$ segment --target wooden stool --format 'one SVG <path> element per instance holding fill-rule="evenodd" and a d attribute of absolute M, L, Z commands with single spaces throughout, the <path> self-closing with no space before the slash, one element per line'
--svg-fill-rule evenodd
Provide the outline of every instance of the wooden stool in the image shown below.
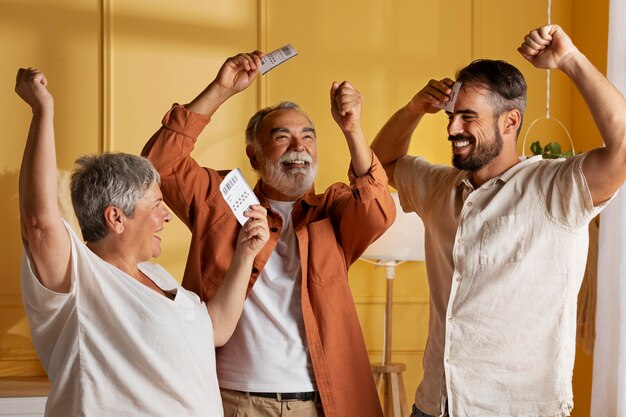
<path fill-rule="evenodd" d="M 384 413 L 386 417 L 408 417 L 408 406 L 402 372 L 406 370 L 406 365 L 402 363 L 394 363 L 387 365 L 377 363 L 372 365 L 372 370 L 376 385 L 379 395 L 384 386 Z"/>

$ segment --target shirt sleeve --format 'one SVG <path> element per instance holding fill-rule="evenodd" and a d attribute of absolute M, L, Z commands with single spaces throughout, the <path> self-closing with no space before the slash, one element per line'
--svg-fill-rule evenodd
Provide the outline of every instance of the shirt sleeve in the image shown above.
<path fill-rule="evenodd" d="M 24 308 L 27 314 L 35 347 L 39 356 L 44 364 L 48 363 L 58 338 L 74 310 L 78 283 L 78 278 L 76 272 L 76 244 L 82 244 L 65 221 L 64 222 L 71 240 L 71 257 L 70 261 L 71 285 L 68 293 L 59 293 L 46 288 L 39 280 L 34 270 L 32 261 L 25 249 L 23 253 L 21 269 L 21 289 Z"/>
<path fill-rule="evenodd" d="M 196 140 L 210 119 L 208 116 L 197 114 L 178 104 L 174 104 L 172 108 L 165 114 L 160 128 L 146 144 L 141 154 L 148 158 L 159 172 L 161 179 L 161 189 L 166 203 L 185 224 L 191 228 L 194 221 L 194 207 L 205 202 L 206 198 L 218 189 L 221 177 L 216 171 L 201 167 L 191 156 Z"/>
<path fill-rule="evenodd" d="M 398 194 L 400 205 L 405 212 L 415 212 L 421 217 L 425 215 L 431 199 L 437 197 L 443 193 L 449 193 L 451 188 L 461 181 L 458 170 L 449 166 L 432 164 L 419 156 L 415 156 L 405 155 L 397 161 L 394 170 L 394 180 Z"/>
<path fill-rule="evenodd" d="M 335 215 L 338 221 L 341 243 L 348 265 L 356 261 L 369 245 L 384 233 L 391 225 L 395 219 L 395 205 L 389 191 L 387 176 L 377 157 L 373 153 L 372 165 L 365 175 L 356 177 L 352 170 L 349 171 L 350 191 L 342 194 L 334 201 Z"/>
<path fill-rule="evenodd" d="M 425 188 L 420 183 L 424 173 L 421 172 L 422 158 L 405 155 L 396 162 L 394 170 L 394 182 L 398 191 L 399 202 L 403 210 L 407 212 L 421 212 L 420 196 L 419 192 Z"/>
<path fill-rule="evenodd" d="M 536 179 L 542 184 L 540 188 L 544 194 L 545 209 L 548 216 L 566 227 L 578 228 L 585 227 L 614 197 L 594 207 L 593 201 L 582 167 L 587 154 L 581 154 L 562 161 L 546 161 Z"/>

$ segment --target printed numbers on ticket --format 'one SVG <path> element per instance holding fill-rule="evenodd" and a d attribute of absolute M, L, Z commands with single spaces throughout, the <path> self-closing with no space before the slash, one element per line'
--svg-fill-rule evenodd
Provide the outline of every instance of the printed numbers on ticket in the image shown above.
<path fill-rule="evenodd" d="M 237 168 L 228 173 L 220 185 L 220 190 L 224 199 L 230 207 L 238 221 L 242 225 L 249 219 L 243 215 L 245 211 L 255 204 L 259 204 L 259 201 L 243 176 L 240 170 Z"/>
<path fill-rule="evenodd" d="M 265 55 L 261 59 L 261 65 L 260 70 L 261 74 L 265 74 L 270 70 L 291 58 L 297 55 L 297 51 L 295 49 L 290 43 Z"/>
<path fill-rule="evenodd" d="M 433 104 L 433 106 L 440 108 L 448 112 L 453 113 L 454 111 L 455 102 L 456 102 L 458 95 L 458 93 L 462 84 L 461 82 L 455 82 L 452 88 L 452 91 L 450 95 L 450 99 L 446 102 L 437 104 Z"/>

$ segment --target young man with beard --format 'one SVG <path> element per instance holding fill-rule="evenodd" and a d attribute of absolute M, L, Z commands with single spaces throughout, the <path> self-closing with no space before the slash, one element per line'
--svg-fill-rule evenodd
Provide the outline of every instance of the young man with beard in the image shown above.
<path fill-rule="evenodd" d="M 226 417 L 313 416 L 340 417 L 355 415 L 362 417 L 383 417 L 370 368 L 368 356 L 348 283 L 348 268 L 372 242 L 388 228 L 395 218 L 395 207 L 388 190 L 386 174 L 367 144 L 361 125 L 361 94 L 347 82 L 331 84 L 331 113 L 345 136 L 351 155 L 350 186 L 338 182 L 316 196 L 313 186 L 317 165 L 317 139 L 312 121 L 296 104 L 287 102 L 261 110 L 252 117 L 246 130 L 246 153 L 260 178 L 253 191 L 267 210 L 271 238 L 255 259 L 242 316 L 231 340 L 217 351 L 217 370 Z M 176 105 L 165 115 L 162 126 L 142 150 L 161 174 L 161 187 L 166 203 L 193 233 L 182 286 L 199 294 L 203 300 L 211 299 L 220 285 L 233 255 L 239 226 L 220 193 L 219 186 L 227 172 L 201 167 L 190 155 L 199 134 L 220 105 L 235 94 L 250 86 L 258 74 L 261 52 L 239 54 L 226 60 L 214 81 L 190 103 L 184 106 Z"/>
<path fill-rule="evenodd" d="M 520 71 L 503 61 L 477 60 L 458 72 L 457 81 L 463 82 L 453 111 L 448 113 L 448 133 L 452 147 L 454 167 L 429 164 L 423 158 L 406 155 L 412 134 L 423 115 L 440 110 L 432 105 L 449 100 L 453 80 L 430 81 L 411 101 L 392 116 L 372 144 L 400 197 L 404 211 L 415 211 L 425 223 L 427 272 L 431 291 L 429 336 L 424 358 L 424 377 L 416 392 L 413 416 L 568 416 L 574 404 L 571 382 L 575 351 L 576 311 L 577 295 L 585 268 L 588 240 L 587 227 L 626 178 L 626 101 L 574 45 L 559 26 L 549 25 L 529 32 L 518 52 L 537 68 L 561 70 L 570 77 L 586 101 L 606 146 L 565 160 L 542 160 L 540 156 L 521 160 L 517 152 L 517 141 L 526 104 L 526 84 Z"/>

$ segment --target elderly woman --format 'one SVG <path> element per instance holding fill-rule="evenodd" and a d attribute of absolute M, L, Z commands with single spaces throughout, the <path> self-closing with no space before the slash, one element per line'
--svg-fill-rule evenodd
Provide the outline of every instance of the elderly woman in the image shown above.
<path fill-rule="evenodd" d="M 72 201 L 86 245 L 61 217 L 56 198 L 56 161 L 53 127 L 53 102 L 43 73 L 30 68 L 17 71 L 16 92 L 32 109 L 33 115 L 23 158 L 19 182 L 21 230 L 25 251 L 22 269 L 22 292 L 36 350 L 53 385 L 46 407 L 46 416 L 110 415 L 139 416 L 223 416 L 215 368 L 215 347 L 224 344 L 233 332 L 241 312 L 254 257 L 268 239 L 266 211 L 256 205 L 248 213 L 249 219 L 239 234 L 236 255 L 219 291 L 206 305 L 193 293 L 185 290 L 160 266 L 146 262 L 161 253 L 159 233 L 172 216 L 162 202 L 158 174 L 145 158 L 124 154 L 108 154 L 80 158 L 71 183 Z"/>

